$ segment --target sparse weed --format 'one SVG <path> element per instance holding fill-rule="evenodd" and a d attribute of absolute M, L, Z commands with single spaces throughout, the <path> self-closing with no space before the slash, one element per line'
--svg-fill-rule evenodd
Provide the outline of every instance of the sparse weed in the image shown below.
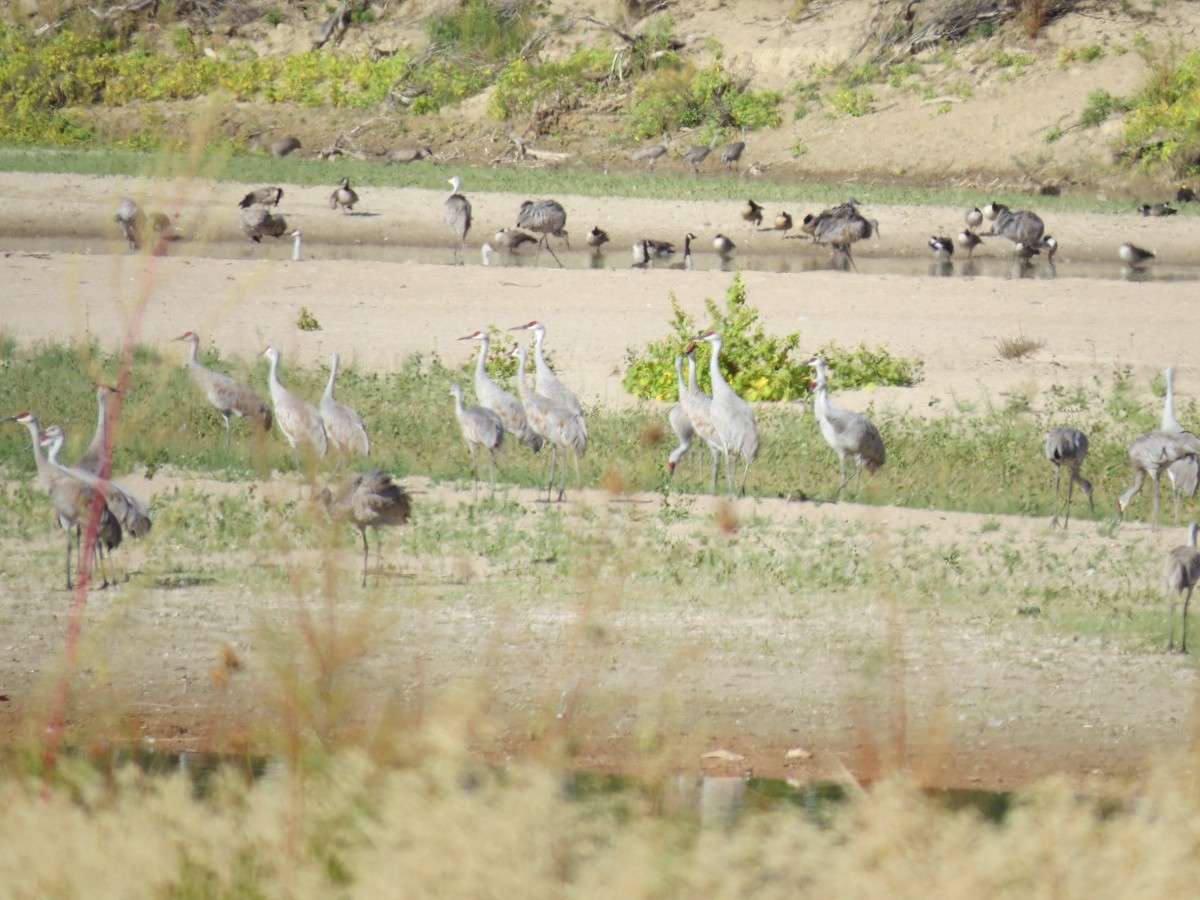
<path fill-rule="evenodd" d="M 1019 360 L 1031 355 L 1044 348 L 1046 341 L 1028 336 L 1024 332 L 1019 332 L 1016 336 L 1002 337 L 996 341 L 996 352 L 1001 359 L 1010 360 Z"/>

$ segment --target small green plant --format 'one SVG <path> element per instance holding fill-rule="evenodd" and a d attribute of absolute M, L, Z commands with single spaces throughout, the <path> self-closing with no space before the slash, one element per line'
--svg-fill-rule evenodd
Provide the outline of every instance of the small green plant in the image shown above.
<path fill-rule="evenodd" d="M 1019 51 L 1009 51 L 1002 48 L 997 48 L 992 57 L 993 63 L 999 68 L 1012 69 L 1015 76 L 1021 76 L 1033 62 L 1032 58 L 1026 54 Z"/>
<path fill-rule="evenodd" d="M 809 153 L 809 149 L 803 138 L 798 138 L 792 146 L 791 151 L 793 157 L 798 158 L 804 156 Z"/>
<path fill-rule="evenodd" d="M 297 327 L 303 331 L 317 331 L 322 330 L 322 327 L 316 318 L 306 307 L 302 307 L 297 320 Z"/>
<path fill-rule="evenodd" d="M 272 9 L 265 13 L 264 18 L 267 23 L 272 26 L 276 26 L 282 23 L 284 19 L 284 16 L 282 12 L 276 9 Z"/>
<path fill-rule="evenodd" d="M 834 117 L 844 116 L 859 117 L 865 116 L 873 111 L 874 95 L 867 89 L 847 88 L 836 91 L 830 101 L 831 112 Z"/>
<path fill-rule="evenodd" d="M 1060 126 L 1056 125 L 1049 128 L 1044 138 L 1044 142 L 1048 144 L 1055 143 L 1063 137 L 1063 130 Z"/>
<path fill-rule="evenodd" d="M 1128 108 L 1128 104 L 1120 98 L 1114 96 L 1104 89 L 1098 89 L 1089 95 L 1088 104 L 1081 113 L 1079 119 L 1079 127 L 1084 128 L 1096 127 L 1114 115 L 1123 114 Z"/>

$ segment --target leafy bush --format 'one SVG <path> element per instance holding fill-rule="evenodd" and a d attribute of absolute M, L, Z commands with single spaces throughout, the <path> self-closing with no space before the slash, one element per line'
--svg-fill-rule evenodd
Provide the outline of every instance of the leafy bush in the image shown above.
<path fill-rule="evenodd" d="M 462 4 L 449 13 L 431 18 L 425 27 L 432 49 L 455 56 L 461 60 L 471 60 L 481 62 L 499 62 L 517 55 L 533 33 L 528 17 L 531 4 L 525 2 L 495 3 L 490 0 L 465 0 Z"/>
<path fill-rule="evenodd" d="M 724 313 L 713 299 L 705 299 L 711 330 L 721 333 L 723 344 L 721 360 L 723 375 L 734 391 L 749 401 L 791 401 L 811 393 L 812 370 L 807 364 L 808 354 L 800 352 L 801 336 L 797 331 L 780 337 L 765 334 L 758 322 L 759 312 L 748 304 L 744 281 L 738 273 L 727 292 Z M 622 383 L 626 390 L 640 398 L 673 401 L 678 399 L 675 360 L 700 331 L 695 320 L 682 309 L 672 293 L 671 337 L 651 343 L 640 353 L 631 348 L 626 354 L 626 370 Z M 892 358 L 886 351 L 863 348 L 848 353 L 831 344 L 818 351 L 833 371 L 831 380 L 834 388 L 859 387 L 882 384 L 910 385 L 920 378 L 921 362 Z M 711 392 L 706 347 L 697 348 L 698 381 L 702 388 Z"/>
<path fill-rule="evenodd" d="M 1143 45 L 1138 48 L 1151 68 L 1151 75 L 1147 83 L 1130 101 L 1125 130 L 1121 142 L 1128 158 L 1147 168 L 1161 164 L 1177 172 L 1193 171 L 1200 157 L 1200 52 L 1192 52 L 1180 58 L 1175 47 L 1160 50 Z"/>
<path fill-rule="evenodd" d="M 839 116 L 861 117 L 873 111 L 874 95 L 868 89 L 844 88 L 835 92 L 830 102 L 832 115 Z"/>
<path fill-rule="evenodd" d="M 681 129 L 712 130 L 720 128 L 745 126 L 753 130 L 778 126 L 782 119 L 779 107 L 783 99 L 782 95 L 773 91 L 750 92 L 719 62 L 698 71 L 690 66 L 660 71 L 641 84 L 635 91 L 635 102 L 629 119 L 633 138 L 645 139 Z"/>
<path fill-rule="evenodd" d="M 565 61 L 537 63 L 520 56 L 511 62 L 498 77 L 489 105 L 489 114 L 505 122 L 518 113 L 530 110 L 539 99 L 553 96 L 557 108 L 570 108 L 576 99 L 599 90 L 606 78 L 611 65 L 611 52 L 595 49 L 578 49 Z"/>
<path fill-rule="evenodd" d="M 1129 105 L 1120 98 L 1114 96 L 1104 89 L 1099 89 L 1089 95 L 1087 107 L 1080 113 L 1079 124 L 1082 128 L 1096 127 L 1112 116 L 1126 111 Z"/>

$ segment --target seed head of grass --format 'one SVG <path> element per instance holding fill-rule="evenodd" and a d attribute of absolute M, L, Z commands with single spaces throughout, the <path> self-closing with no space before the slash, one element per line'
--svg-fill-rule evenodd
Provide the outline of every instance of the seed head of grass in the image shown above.
<path fill-rule="evenodd" d="M 1032 355 L 1045 346 L 1046 341 L 1028 336 L 1023 331 L 1012 337 L 1004 337 L 997 340 L 996 350 L 1000 358 L 1008 360 L 1018 360 Z"/>

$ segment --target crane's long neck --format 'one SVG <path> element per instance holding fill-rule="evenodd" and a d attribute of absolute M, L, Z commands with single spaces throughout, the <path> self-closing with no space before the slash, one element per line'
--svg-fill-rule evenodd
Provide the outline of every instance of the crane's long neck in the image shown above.
<path fill-rule="evenodd" d="M 827 389 L 827 382 L 823 376 L 819 374 L 814 392 L 814 414 L 819 421 L 828 418 L 829 408 Z"/>
<path fill-rule="evenodd" d="M 327 399 L 334 400 L 335 383 L 339 368 L 340 360 L 338 354 L 335 353 L 331 360 L 331 371 L 324 395 Z"/>
<path fill-rule="evenodd" d="M 678 388 L 681 397 L 685 392 L 687 387 L 684 380 L 683 371 L 683 358 L 680 356 L 676 356 L 676 364 Z"/>
<path fill-rule="evenodd" d="M 40 440 L 40 424 L 37 419 L 32 417 L 22 424 L 26 425 L 32 437 L 32 449 L 39 476 L 46 478 L 52 474 L 51 465 L 42 452 Z"/>
<path fill-rule="evenodd" d="M 710 370 L 710 377 L 714 394 L 719 391 L 724 392 L 731 392 L 731 391 L 721 372 L 719 364 L 719 356 L 722 345 L 720 338 L 715 338 L 711 343 Z"/>
<path fill-rule="evenodd" d="M 486 383 L 490 378 L 487 368 L 487 358 L 489 351 L 489 341 L 488 337 L 484 336 L 479 339 L 480 343 L 479 355 L 477 360 L 475 376 L 477 384 L 482 383 Z"/>
<path fill-rule="evenodd" d="M 1197 523 L 1192 523 L 1189 528 L 1189 544 L 1193 549 L 1197 548 L 1197 539 L 1198 527 Z"/>
<path fill-rule="evenodd" d="M 107 438 L 108 418 L 108 404 L 107 399 L 108 391 L 103 387 L 97 390 L 98 414 L 96 431 L 92 443 L 92 447 L 102 448 Z"/>
<path fill-rule="evenodd" d="M 1161 425 L 1163 431 L 1175 431 L 1179 429 L 1174 410 L 1173 369 L 1169 368 L 1164 371 L 1166 382 L 1166 388 Z"/>
<path fill-rule="evenodd" d="M 543 373 L 550 373 L 550 369 L 544 357 L 543 344 L 545 333 L 545 329 L 539 328 L 535 330 L 535 360 L 539 374 Z"/>
<path fill-rule="evenodd" d="M 689 380 L 688 385 L 690 391 L 698 391 L 697 366 L 694 352 L 688 354 L 689 374 Z"/>
<path fill-rule="evenodd" d="M 192 366 L 199 366 L 198 351 L 199 341 L 196 339 L 187 341 L 189 348 L 188 363 Z"/>
<path fill-rule="evenodd" d="M 47 460 L 49 464 L 57 468 L 64 468 L 60 462 L 60 454 L 65 442 L 65 434 L 60 431 L 53 439 L 46 452 Z"/>
<path fill-rule="evenodd" d="M 523 402 L 526 399 L 527 393 L 526 381 L 525 380 L 527 355 L 524 348 L 519 348 L 517 354 L 518 361 L 517 382 L 518 392 Z"/>
<path fill-rule="evenodd" d="M 268 357 L 269 363 L 268 385 L 273 399 L 277 402 L 279 398 L 286 395 L 286 390 L 281 383 L 278 377 L 278 355 L 273 353 Z"/>
<path fill-rule="evenodd" d="M 455 401 L 455 408 L 456 418 L 462 419 L 464 415 L 464 410 L 461 390 L 451 391 Z"/>

